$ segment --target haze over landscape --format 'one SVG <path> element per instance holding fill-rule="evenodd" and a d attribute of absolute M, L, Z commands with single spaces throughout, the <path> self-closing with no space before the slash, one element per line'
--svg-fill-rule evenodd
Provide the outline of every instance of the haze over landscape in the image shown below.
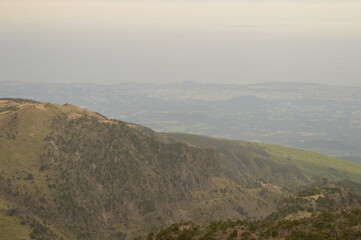
<path fill-rule="evenodd" d="M 361 2 L 357 0 L 183 0 L 0 0 L 0 240 L 269 240 L 361 240 Z"/>
<path fill-rule="evenodd" d="M 189 80 L 197 82 L 230 83 L 281 82 L 309 82 L 340 85 L 360 85 L 361 71 L 361 16 L 359 12 L 361 2 L 356 0 L 341 1 L 331 0 L 300 0 L 212 1 L 181 1 L 177 0 L 167 1 L 77 0 L 73 1 L 17 0 L 0 0 L 0 80 L 12 81 L 118 83 L 123 82 L 177 82 Z"/>

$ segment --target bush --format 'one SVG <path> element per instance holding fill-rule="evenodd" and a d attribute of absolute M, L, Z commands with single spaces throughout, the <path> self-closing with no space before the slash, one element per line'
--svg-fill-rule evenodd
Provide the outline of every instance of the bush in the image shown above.
<path fill-rule="evenodd" d="M 228 237 L 227 239 L 230 240 L 235 238 L 239 235 L 238 234 L 237 230 L 234 230 Z"/>
<path fill-rule="evenodd" d="M 9 208 L 6 212 L 6 215 L 9 216 L 14 216 L 18 214 L 18 210 L 14 208 L 10 209 Z"/>

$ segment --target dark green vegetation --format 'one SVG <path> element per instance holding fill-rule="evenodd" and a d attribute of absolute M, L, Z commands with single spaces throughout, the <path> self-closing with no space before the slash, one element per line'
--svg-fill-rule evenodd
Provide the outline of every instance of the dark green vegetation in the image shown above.
<path fill-rule="evenodd" d="M 255 221 L 251 222 L 238 220 L 239 221 L 218 221 L 203 225 L 198 225 L 191 222 L 175 224 L 154 233 L 149 233 L 146 239 L 151 240 L 227 240 L 235 239 L 240 240 L 263 240 L 267 239 L 280 240 L 357 240 L 361 239 L 361 208 L 354 208 L 352 209 L 339 210 L 330 212 L 323 212 L 310 217 L 297 220 L 280 220 L 275 222 L 261 221 Z"/>
<path fill-rule="evenodd" d="M 283 200 L 278 210 L 263 220 L 251 221 L 233 220 L 221 221 L 214 221 L 210 223 L 202 224 L 196 224 L 192 222 L 176 223 L 168 227 L 155 232 L 151 232 L 145 239 L 150 240 L 222 240 L 220 239 L 259 240 L 271 239 L 278 240 L 330 240 L 334 239 L 347 240 L 356 240 L 361 239 L 361 196 L 354 192 L 338 186 L 322 183 L 329 186 L 315 186 L 311 188 L 303 190 Z"/>
<path fill-rule="evenodd" d="M 174 135 L 170 137 L 140 126 L 115 120 L 110 120 L 99 114 L 90 112 L 68 104 L 62 106 L 19 99 L 0 100 L 0 236 L 9 239 L 124 239 L 140 235 L 171 224 L 175 222 L 187 221 L 202 222 L 224 219 L 259 219 L 268 215 L 277 209 L 278 202 L 297 188 L 324 178 L 334 181 L 345 179 L 361 183 L 361 166 L 320 155 L 299 150 L 267 145 L 222 140 L 191 135 Z M 175 139 L 173 137 L 181 138 L 188 143 Z"/>

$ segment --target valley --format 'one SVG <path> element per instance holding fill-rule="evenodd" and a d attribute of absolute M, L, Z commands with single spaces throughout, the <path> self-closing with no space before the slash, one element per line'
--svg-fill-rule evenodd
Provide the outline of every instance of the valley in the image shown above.
<path fill-rule="evenodd" d="M 0 97 L 9 97 L 14 96 L 61 104 L 69 102 L 95 112 L 99 112 L 110 118 L 119 119 L 140 124 L 161 132 L 173 132 L 190 133 L 223 138 L 281 145 L 305 149 L 354 162 L 361 163 L 361 153 L 360 149 L 361 141 L 361 107 L 360 88 L 304 83 L 271 83 L 243 85 L 239 84 L 219 84 L 197 83 L 186 81 L 182 83 L 155 84 L 149 83 L 125 83 L 113 85 L 98 84 L 34 83 L 29 84 L 18 82 L 0 82 Z"/>

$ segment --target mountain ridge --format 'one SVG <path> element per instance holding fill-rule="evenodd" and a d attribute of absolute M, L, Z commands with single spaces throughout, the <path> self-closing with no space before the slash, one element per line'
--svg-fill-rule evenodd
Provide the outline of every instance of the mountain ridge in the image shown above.
<path fill-rule="evenodd" d="M 22 99 L 0 99 L 0 222 L 19 227 L 23 239 L 128 239 L 182 220 L 192 220 L 198 222 L 230 218 L 235 219 L 255 219 L 264 217 L 277 208 L 277 203 L 297 187 L 310 183 L 323 177 L 329 177 L 331 181 L 342 179 L 349 179 L 360 183 L 359 176 L 354 174 L 358 167 L 344 163 L 349 167 L 320 172 L 320 168 L 313 169 L 309 159 L 303 161 L 306 167 L 300 168 L 296 163 L 301 157 L 317 156 L 311 153 L 298 157 L 283 147 L 267 149 L 264 145 L 223 141 L 216 143 L 224 146 L 201 145 L 208 138 L 198 139 L 198 146 L 187 141 L 181 141 L 166 134 L 158 133 L 139 125 L 108 119 L 100 114 L 91 112 L 69 104 L 59 105 Z M 320 161 L 326 161 L 331 158 L 322 157 Z M 292 170 L 292 166 L 296 167 L 297 172 Z M 301 171 L 301 176 L 295 173 Z"/>

